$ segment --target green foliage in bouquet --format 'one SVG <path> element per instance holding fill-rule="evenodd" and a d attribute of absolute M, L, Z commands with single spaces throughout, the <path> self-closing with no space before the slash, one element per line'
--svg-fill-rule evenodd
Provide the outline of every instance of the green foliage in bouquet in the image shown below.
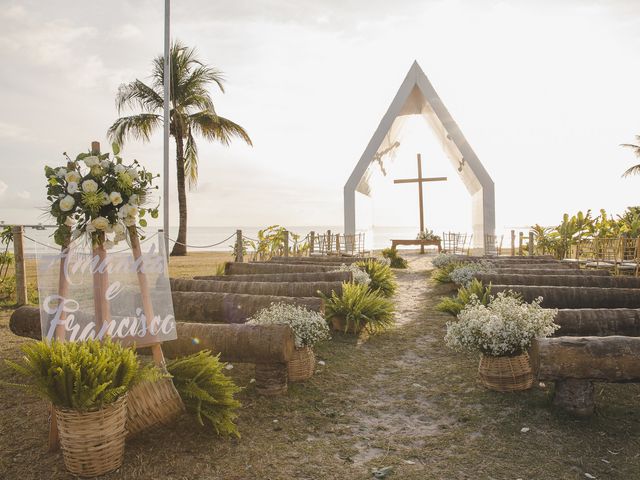
<path fill-rule="evenodd" d="M 370 279 L 369 289 L 373 291 L 378 291 L 385 297 L 391 297 L 395 292 L 397 288 L 397 284 L 395 279 L 395 275 L 389 265 L 370 259 L 371 260 L 357 262 L 356 265 L 367 273 Z"/>
<path fill-rule="evenodd" d="M 241 390 L 232 380 L 223 373 L 225 364 L 219 361 L 219 356 L 213 356 L 210 351 L 204 350 L 191 355 L 167 362 L 167 368 L 188 412 L 194 414 L 200 425 L 209 424 L 217 434 L 240 436 L 235 421 L 237 417 L 236 410 L 242 405 L 233 396 Z"/>
<path fill-rule="evenodd" d="M 392 268 L 405 269 L 409 266 L 407 260 L 399 256 L 398 252 L 396 248 L 389 248 L 382 250 L 382 256 L 390 261 L 390 267 Z"/>
<path fill-rule="evenodd" d="M 126 393 L 135 382 L 142 380 L 151 380 L 159 378 L 160 372 L 154 367 L 141 369 L 134 349 L 125 347 L 111 341 L 88 340 L 81 342 L 59 342 L 54 340 L 48 343 L 42 341 L 23 344 L 22 349 L 25 355 L 20 363 L 5 361 L 9 366 L 27 379 L 27 384 L 17 385 L 51 401 L 55 406 L 79 411 L 96 410 L 117 400 Z"/>
<path fill-rule="evenodd" d="M 437 310 L 442 312 L 449 313 L 455 316 L 459 314 L 471 300 L 475 296 L 482 305 L 488 305 L 490 301 L 491 285 L 485 286 L 482 282 L 474 278 L 468 286 L 459 288 L 456 297 L 443 297 L 436 307 Z"/>
<path fill-rule="evenodd" d="M 346 329 L 352 328 L 359 329 L 362 325 L 369 333 L 375 333 L 386 329 L 392 326 L 394 322 L 394 304 L 378 290 L 370 290 L 366 284 L 344 283 L 340 297 L 334 291 L 329 298 L 323 296 L 326 302 L 325 315 L 328 320 L 334 317 L 344 318 L 346 322 Z"/>

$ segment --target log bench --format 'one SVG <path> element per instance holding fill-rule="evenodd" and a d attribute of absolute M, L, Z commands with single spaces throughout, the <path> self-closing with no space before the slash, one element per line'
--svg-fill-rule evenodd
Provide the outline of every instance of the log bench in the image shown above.
<path fill-rule="evenodd" d="M 264 395 L 274 395 L 287 393 L 287 363 L 293 355 L 294 348 L 294 336 L 290 327 L 283 325 L 236 325 L 185 323 L 178 322 L 176 326 L 178 339 L 163 343 L 163 352 L 169 358 L 191 354 L 201 350 L 210 350 L 215 354 L 219 353 L 221 360 L 227 362 L 256 364 L 256 391 Z M 10 329 L 15 335 L 40 340 L 41 336 L 40 315 L 37 307 L 23 306 L 14 311 L 10 318 Z"/>
<path fill-rule="evenodd" d="M 360 261 L 375 260 L 375 257 L 356 257 L 350 256 L 348 257 L 335 255 L 331 256 L 319 256 L 297 257 L 291 257 L 275 256 L 271 258 L 270 263 L 310 264 L 320 264 L 324 263 L 333 264 L 350 264 L 360 262 Z"/>
<path fill-rule="evenodd" d="M 525 274 L 499 273 L 487 273 L 479 272 L 473 276 L 485 284 L 527 285 L 548 286 L 587 287 L 612 288 L 640 288 L 640 278 L 627 276 L 580 275 L 551 275 Z"/>
<path fill-rule="evenodd" d="M 526 302 L 531 302 L 539 297 L 543 298 L 541 306 L 548 308 L 640 308 L 640 289 L 618 288 L 578 287 L 550 286 L 515 285 L 492 285 L 491 294 L 507 291 L 519 293 Z"/>
<path fill-rule="evenodd" d="M 214 275 L 202 276 L 195 276 L 193 280 L 212 280 L 230 282 L 324 282 L 348 282 L 352 280 L 352 273 L 347 271 L 335 271 L 331 272 L 318 272 L 296 273 L 274 273 L 252 274 Z"/>
<path fill-rule="evenodd" d="M 171 291 L 213 292 L 224 293 L 238 293 L 252 295 L 263 295 L 293 297 L 320 297 L 321 295 L 330 296 L 335 291 L 339 296 L 342 292 L 342 282 L 235 282 L 208 280 L 196 280 L 172 278 L 170 280 Z"/>
<path fill-rule="evenodd" d="M 282 264 L 267 262 L 262 263 L 258 262 L 243 263 L 235 262 L 229 262 L 225 264 L 225 275 L 246 274 L 262 274 L 291 273 L 324 272 L 328 272 L 336 270 L 339 266 L 327 265 L 316 265 Z"/>
<path fill-rule="evenodd" d="M 612 336 L 616 335 L 637 337 L 640 336 L 640 309 L 630 309 L 620 308 L 618 309 L 559 309 L 554 321 L 560 328 L 554 333 L 554 337 L 569 336 Z"/>
<path fill-rule="evenodd" d="M 594 382 L 612 382 L 621 383 L 640 382 L 640 337 L 612 336 L 603 337 L 587 336 L 585 337 L 564 337 L 539 339 L 533 342 L 531 350 L 531 360 L 533 369 L 540 381 L 555 381 L 553 404 L 575 415 L 588 416 L 594 412 L 595 406 Z"/>
<path fill-rule="evenodd" d="M 440 240 L 436 240 L 410 239 L 391 239 L 391 248 L 395 250 L 397 246 L 420 246 L 422 252 L 425 246 L 436 246 L 439 253 L 442 251 L 441 242 Z"/>
<path fill-rule="evenodd" d="M 505 274 L 524 274 L 547 275 L 581 275 L 590 276 L 599 275 L 606 276 L 610 275 L 610 272 L 606 270 L 583 270 L 572 268 L 540 268 L 532 269 L 527 266 L 507 267 L 497 266 L 493 268 L 494 273 Z"/>

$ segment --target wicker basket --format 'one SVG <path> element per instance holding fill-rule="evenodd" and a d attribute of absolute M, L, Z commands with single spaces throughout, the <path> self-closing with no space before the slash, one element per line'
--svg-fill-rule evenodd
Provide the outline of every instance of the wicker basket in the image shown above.
<path fill-rule="evenodd" d="M 170 378 L 163 378 L 157 381 L 144 381 L 133 387 L 128 394 L 127 409 L 127 422 L 126 426 L 129 437 L 155 425 L 169 423 L 185 409 L 179 394 Z"/>
<path fill-rule="evenodd" d="M 119 468 L 123 461 L 126 432 L 127 404 L 127 395 L 97 411 L 82 412 L 66 409 L 56 408 L 55 413 L 61 447 L 66 468 L 73 474 L 85 477 L 93 477 L 105 474 Z"/>
<path fill-rule="evenodd" d="M 498 356 L 498 357 L 482 354 L 480 359 L 478 371 L 482 384 L 489 389 L 502 392 L 519 391 L 531 388 L 533 381 L 533 375 L 528 353 L 525 352 L 521 354 L 512 356 Z"/>
<path fill-rule="evenodd" d="M 336 316 L 331 318 L 331 325 L 333 330 L 345 333 L 357 334 L 361 333 L 364 328 L 364 323 L 361 323 L 357 326 L 352 323 L 350 323 L 347 329 L 347 321 L 345 318 Z"/>
<path fill-rule="evenodd" d="M 295 348 L 293 355 L 289 361 L 287 366 L 288 368 L 288 378 L 290 382 L 305 381 L 312 377 L 315 369 L 315 355 L 311 347 L 302 347 L 300 348 Z"/>

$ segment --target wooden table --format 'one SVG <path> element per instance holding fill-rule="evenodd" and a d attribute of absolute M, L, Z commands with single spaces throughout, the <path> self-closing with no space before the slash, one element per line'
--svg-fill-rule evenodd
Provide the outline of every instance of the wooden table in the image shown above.
<path fill-rule="evenodd" d="M 424 246 L 437 246 L 439 254 L 441 251 L 441 240 L 434 240 L 412 239 L 414 240 L 391 239 L 393 249 L 400 245 L 404 246 L 408 246 L 413 245 L 421 247 L 421 253 L 424 253 Z"/>

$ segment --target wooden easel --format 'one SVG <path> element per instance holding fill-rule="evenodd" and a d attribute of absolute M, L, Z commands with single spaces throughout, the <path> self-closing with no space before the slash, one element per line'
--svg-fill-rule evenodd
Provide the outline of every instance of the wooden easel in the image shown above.
<path fill-rule="evenodd" d="M 93 283 L 94 305 L 96 324 L 96 332 L 100 331 L 101 326 L 111 321 L 110 307 L 105 295 L 109 286 L 109 280 L 105 262 L 108 254 L 104 246 L 105 235 L 103 231 L 99 233 L 99 243 L 92 247 L 93 258 L 98 257 L 99 261 L 96 270 L 99 270 L 101 266 L 105 268 L 105 272 L 93 271 Z M 131 225 L 128 229 L 134 261 L 137 266 L 137 277 L 140 289 L 146 324 L 149 329 L 154 318 L 153 304 L 151 298 L 148 280 L 144 271 L 140 242 L 136 227 Z M 58 294 L 63 303 L 69 292 L 69 284 L 66 273 L 68 258 L 70 251 L 70 246 L 68 242 L 62 246 L 62 253 L 59 270 Z M 48 446 L 50 451 L 55 451 L 59 446 L 58 432 L 53 403 L 50 407 L 50 416 Z M 144 347 L 151 347 L 154 363 L 159 367 L 164 368 L 165 361 L 160 341 L 156 341 L 150 344 L 145 343 Z M 65 337 L 64 321 L 66 320 L 66 313 L 63 309 L 60 315 L 61 324 L 56 326 L 55 335 L 57 340 L 64 341 Z M 100 155 L 100 143 L 94 140 L 91 144 L 92 155 Z"/>

